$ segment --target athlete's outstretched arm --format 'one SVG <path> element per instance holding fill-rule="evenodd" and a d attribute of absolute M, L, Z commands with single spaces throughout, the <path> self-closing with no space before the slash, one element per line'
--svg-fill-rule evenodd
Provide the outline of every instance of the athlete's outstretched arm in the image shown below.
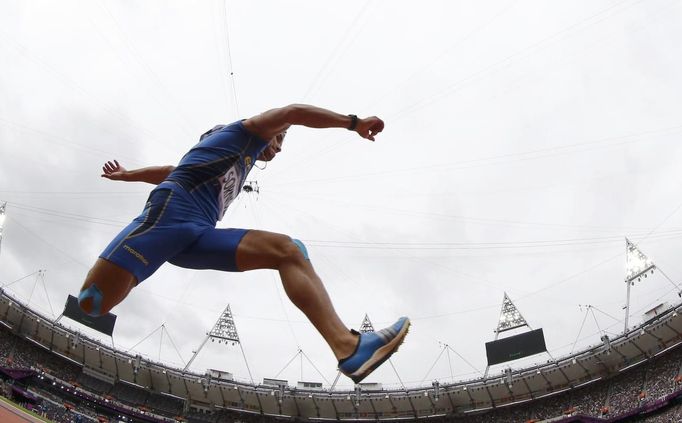
<path fill-rule="evenodd" d="M 325 109 L 309 105 L 299 104 L 293 104 L 280 108 L 269 110 L 261 114 L 245 120 L 244 125 L 249 131 L 262 138 L 268 140 L 287 129 L 293 125 L 300 125 L 313 128 L 352 128 L 353 118 L 349 115 L 344 115 Z M 353 130 L 364 138 L 374 141 L 374 137 L 384 129 L 384 122 L 376 116 L 364 118 L 358 118 Z"/>
<path fill-rule="evenodd" d="M 167 176 L 175 169 L 175 166 L 154 166 L 131 170 L 126 169 L 115 160 L 113 161 L 108 161 L 102 168 L 102 177 L 112 180 L 116 180 L 134 182 L 144 182 L 157 185 L 164 181 Z"/>

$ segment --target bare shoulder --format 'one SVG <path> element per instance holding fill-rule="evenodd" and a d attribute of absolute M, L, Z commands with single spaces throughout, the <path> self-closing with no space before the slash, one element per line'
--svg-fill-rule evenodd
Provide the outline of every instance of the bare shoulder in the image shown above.
<path fill-rule="evenodd" d="M 251 133 L 263 139 L 268 140 L 287 129 L 292 124 L 289 122 L 292 111 L 295 110 L 295 104 L 283 107 L 271 109 L 260 114 L 247 119 L 243 123 L 245 128 Z"/>

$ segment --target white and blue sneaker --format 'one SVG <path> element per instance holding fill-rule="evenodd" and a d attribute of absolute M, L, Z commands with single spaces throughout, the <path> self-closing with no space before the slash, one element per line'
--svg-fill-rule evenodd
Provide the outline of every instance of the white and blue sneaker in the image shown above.
<path fill-rule="evenodd" d="M 354 352 L 349 356 L 339 361 L 338 367 L 341 372 L 353 380 L 356 384 L 360 382 L 394 353 L 402 343 L 409 329 L 410 321 L 408 317 L 401 317 L 398 321 L 391 326 L 378 331 L 372 332 L 359 333 L 355 330 L 351 330 L 352 334 L 359 335 L 359 341 Z"/>

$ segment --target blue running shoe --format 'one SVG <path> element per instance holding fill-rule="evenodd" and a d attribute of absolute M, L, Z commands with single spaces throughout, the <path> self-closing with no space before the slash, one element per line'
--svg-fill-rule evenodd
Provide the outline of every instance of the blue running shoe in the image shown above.
<path fill-rule="evenodd" d="M 375 332 L 359 333 L 353 330 L 350 331 L 355 335 L 359 335 L 359 341 L 354 352 L 350 356 L 339 361 L 338 366 L 341 372 L 353 380 L 356 384 L 360 382 L 394 353 L 402 343 L 408 331 L 410 324 L 410 320 L 406 317 L 401 317 L 398 321 L 391 326 Z"/>

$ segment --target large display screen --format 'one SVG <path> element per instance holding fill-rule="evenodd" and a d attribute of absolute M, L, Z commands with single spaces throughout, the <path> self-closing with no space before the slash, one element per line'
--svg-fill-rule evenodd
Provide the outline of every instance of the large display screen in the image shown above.
<path fill-rule="evenodd" d="M 507 338 L 485 343 L 488 365 L 493 365 L 506 362 L 547 351 L 543 331 L 541 328 L 516 335 Z"/>
<path fill-rule="evenodd" d="M 63 314 L 64 316 L 109 336 L 113 335 L 113 332 L 117 316 L 111 313 L 98 317 L 93 317 L 86 314 L 81 310 L 76 297 L 69 294 Z"/>

